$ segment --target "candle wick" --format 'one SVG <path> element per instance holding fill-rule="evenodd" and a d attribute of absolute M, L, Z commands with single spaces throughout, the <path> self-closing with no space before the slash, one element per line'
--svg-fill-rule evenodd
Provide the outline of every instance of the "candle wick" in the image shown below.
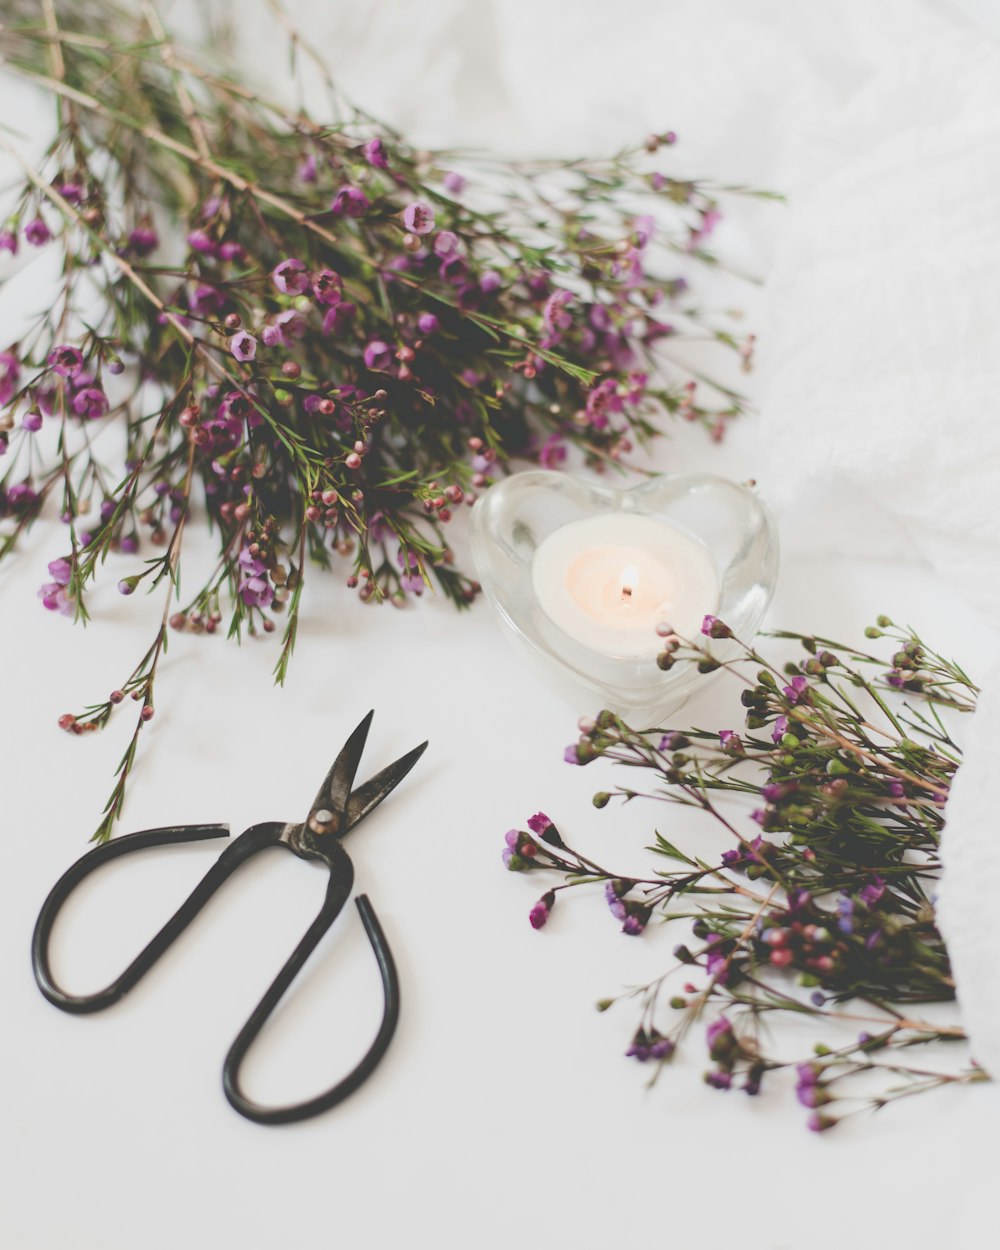
<path fill-rule="evenodd" d="M 631 600 L 635 586 L 638 582 L 639 576 L 638 570 L 633 566 L 629 565 L 623 571 L 619 582 L 620 588 L 620 602 L 627 602 Z"/>

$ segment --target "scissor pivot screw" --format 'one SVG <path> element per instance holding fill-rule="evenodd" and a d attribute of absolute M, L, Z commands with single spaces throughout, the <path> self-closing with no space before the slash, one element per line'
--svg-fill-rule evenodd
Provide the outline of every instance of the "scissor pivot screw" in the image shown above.
<path fill-rule="evenodd" d="M 334 824 L 335 818 L 334 813 L 327 809 L 320 809 L 311 815 L 308 822 L 310 828 L 314 833 L 321 834 L 330 832 Z"/>

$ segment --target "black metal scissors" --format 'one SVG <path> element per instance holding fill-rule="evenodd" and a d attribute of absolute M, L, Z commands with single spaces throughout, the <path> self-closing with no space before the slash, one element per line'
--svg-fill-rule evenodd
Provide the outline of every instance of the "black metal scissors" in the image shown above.
<path fill-rule="evenodd" d="M 99 866 L 122 855 L 150 847 L 228 837 L 229 825 L 194 825 L 151 829 L 117 838 L 85 854 L 55 884 L 40 911 L 32 941 L 32 966 L 41 993 L 53 1004 L 69 1013 L 99 1012 L 122 998 L 158 960 L 233 871 L 253 855 L 269 847 L 284 846 L 303 859 L 321 861 L 331 874 L 321 910 L 233 1042 L 223 1065 L 223 1087 L 230 1104 L 243 1116 L 264 1124 L 288 1123 L 311 1117 L 338 1104 L 365 1081 L 385 1054 L 395 1030 L 399 1009 L 399 986 L 395 966 L 386 938 L 367 896 L 359 895 L 355 901 L 381 972 L 384 998 L 383 1018 L 376 1036 L 362 1060 L 336 1085 L 312 1099 L 285 1107 L 263 1107 L 244 1096 L 239 1085 L 239 1067 L 262 1027 L 310 955 L 340 913 L 353 888 L 354 868 L 340 840 L 379 804 L 409 772 L 429 744 L 425 741 L 355 789 L 354 781 L 374 713 L 369 713 L 352 733 L 335 760 L 303 824 L 256 823 L 231 842 L 185 902 L 117 979 L 101 991 L 84 996 L 68 994 L 54 982 L 49 961 L 49 938 L 59 910 L 77 885 Z"/>

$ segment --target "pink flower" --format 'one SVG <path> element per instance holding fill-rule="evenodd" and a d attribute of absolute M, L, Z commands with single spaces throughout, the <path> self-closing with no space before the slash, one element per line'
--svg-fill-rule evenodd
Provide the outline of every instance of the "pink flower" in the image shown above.
<path fill-rule="evenodd" d="M 74 412 L 89 419 L 97 419 L 105 415 L 109 406 L 107 398 L 103 391 L 96 387 L 87 387 L 79 391 L 73 396 L 72 405 Z"/>
<path fill-rule="evenodd" d="M 16 356 L 8 351 L 0 352 L 0 407 L 6 405 L 15 393 L 20 375 L 20 364 Z"/>
<path fill-rule="evenodd" d="M 417 200 L 407 205 L 403 212 L 403 222 L 407 230 L 414 234 L 421 235 L 429 234 L 434 228 L 435 217 L 433 209 L 425 201 Z"/>
<path fill-rule="evenodd" d="M 308 270 L 303 262 L 295 258 L 290 258 L 281 262 L 272 273 L 272 280 L 277 289 L 283 293 L 295 295 L 302 293 L 306 290 L 309 284 Z"/>
<path fill-rule="evenodd" d="M 24 230 L 26 240 L 33 246 L 41 246 L 50 241 L 52 235 L 45 221 L 39 216 L 28 223 Z"/>
<path fill-rule="evenodd" d="M 386 152 L 382 140 L 377 137 L 366 143 L 363 150 L 365 157 L 369 164 L 376 168 L 383 169 L 388 169 L 388 161 Z"/>
<path fill-rule="evenodd" d="M 257 348 L 257 339 L 246 331 L 241 331 L 230 339 L 229 346 L 231 352 L 235 359 L 242 362 L 252 361 L 255 357 Z"/>
<path fill-rule="evenodd" d="M 364 349 L 364 360 L 366 368 L 373 371 L 383 371 L 388 368 L 392 360 L 392 348 L 382 340 L 371 340 Z"/>

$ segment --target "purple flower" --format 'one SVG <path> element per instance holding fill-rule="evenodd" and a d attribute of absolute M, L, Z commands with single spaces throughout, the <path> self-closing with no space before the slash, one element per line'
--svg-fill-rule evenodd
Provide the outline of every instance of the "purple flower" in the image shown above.
<path fill-rule="evenodd" d="M 83 188 L 77 183 L 63 183 L 57 188 L 58 194 L 69 203 L 74 204 L 78 204 L 82 202 L 83 198 Z"/>
<path fill-rule="evenodd" d="M 364 362 L 367 369 L 374 371 L 383 371 L 389 367 L 393 357 L 392 348 L 383 341 L 378 339 L 369 341 L 364 350 Z"/>
<path fill-rule="evenodd" d="M 712 1058 L 716 1058 L 732 1049 L 735 1039 L 731 1022 L 726 1017 L 722 1016 L 708 1024 L 706 1035 L 707 1045 Z"/>
<path fill-rule="evenodd" d="M 830 1128 L 834 1127 L 837 1122 L 836 1118 L 817 1111 L 812 1114 L 808 1119 L 807 1124 L 809 1130 L 815 1132 L 823 1132 Z"/>
<path fill-rule="evenodd" d="M 16 356 L 8 351 L 0 352 L 0 407 L 6 405 L 17 391 L 17 386 L 20 375 L 20 364 Z"/>
<path fill-rule="evenodd" d="M 633 232 L 635 236 L 636 246 L 641 249 L 645 248 L 654 237 L 656 226 L 655 218 L 650 215 L 644 215 L 635 219 L 633 226 Z"/>
<path fill-rule="evenodd" d="M 155 230 L 149 227 L 140 226 L 132 230 L 128 236 L 126 244 L 126 250 L 140 257 L 145 257 L 154 251 L 159 244 L 159 237 Z"/>
<path fill-rule="evenodd" d="M 308 326 L 303 316 L 296 309 L 288 309 L 276 315 L 270 325 L 264 327 L 261 336 L 265 345 L 269 347 L 279 345 L 289 346 L 303 338 Z"/>
<path fill-rule="evenodd" d="M 337 215 L 343 215 L 354 218 L 359 218 L 363 216 L 369 207 L 369 202 L 363 191 L 347 184 L 338 191 L 331 205 L 331 211 Z"/>
<path fill-rule="evenodd" d="M 573 294 L 566 290 L 560 290 L 555 292 L 547 299 L 543 309 L 543 318 L 546 328 L 553 333 L 567 329 L 571 326 L 572 320 L 565 307 L 573 301 Z"/>
<path fill-rule="evenodd" d="M 565 762 L 576 765 L 580 764 L 578 749 L 579 744 L 573 743 L 565 748 L 563 758 Z"/>
<path fill-rule="evenodd" d="M 701 627 L 701 633 L 714 639 L 722 639 L 732 637 L 732 631 L 726 624 L 713 615 L 706 615 L 703 620 Z"/>
<path fill-rule="evenodd" d="M 247 607 L 260 607 L 265 608 L 269 606 L 274 596 L 274 590 L 267 578 L 262 576 L 253 575 L 240 582 L 239 593 Z"/>
<path fill-rule="evenodd" d="M 57 581 L 40 586 L 37 593 L 45 608 L 50 611 L 57 611 L 61 614 L 67 616 L 71 614 L 73 609 L 73 601 L 68 595 L 65 585 Z"/>
<path fill-rule="evenodd" d="M 529 921 L 534 929 L 540 929 L 546 924 L 555 901 L 555 894 L 550 890 L 538 900 L 529 913 Z"/>
<path fill-rule="evenodd" d="M 625 934 L 632 936 L 639 936 L 644 930 L 645 926 L 645 922 L 641 916 L 635 912 L 629 911 L 626 916 L 623 923 L 622 930 Z"/>
<path fill-rule="evenodd" d="M 83 367 L 83 356 L 78 348 L 68 345 L 57 345 L 50 353 L 47 360 L 48 365 L 55 373 L 67 378 L 75 378 L 80 372 Z"/>
<path fill-rule="evenodd" d="M 363 149 L 364 155 L 369 164 L 376 168 L 387 169 L 389 164 L 384 145 L 381 138 L 375 137 L 367 142 Z"/>
<path fill-rule="evenodd" d="M 88 419 L 97 419 L 105 415 L 109 406 L 108 399 L 102 390 L 96 387 L 87 387 L 76 392 L 72 401 L 72 406 L 75 413 Z"/>
<path fill-rule="evenodd" d="M 849 935 L 853 932 L 853 923 L 854 901 L 847 895 L 842 895 L 837 902 L 837 912 L 838 916 L 837 927 L 842 934 Z"/>
<path fill-rule="evenodd" d="M 418 318 L 417 325 L 419 330 L 422 335 L 428 336 L 437 332 L 439 328 L 439 322 L 437 317 L 432 313 L 422 313 Z"/>
<path fill-rule="evenodd" d="M 342 281 L 339 275 L 326 267 L 312 276 L 312 287 L 315 297 L 320 304 L 326 306 L 332 306 L 338 303 L 342 294 Z"/>
<path fill-rule="evenodd" d="M 808 686 L 808 679 L 803 675 L 799 675 L 794 677 L 790 683 L 783 688 L 783 693 L 791 704 L 795 704 L 800 701 Z"/>
<path fill-rule="evenodd" d="M 209 317 L 221 311 L 226 299 L 216 287 L 206 284 L 198 284 L 191 295 L 189 301 L 190 310 L 196 317 Z"/>
<path fill-rule="evenodd" d="M 626 906 L 619 895 L 615 881 L 607 881 L 605 887 L 605 897 L 612 914 L 618 921 L 624 921 L 628 915 Z"/>
<path fill-rule="evenodd" d="M 461 194 L 465 187 L 466 181 L 463 176 L 455 172 L 446 172 L 443 176 L 442 181 L 445 188 L 450 194 L 457 196 Z"/>
<path fill-rule="evenodd" d="M 230 351 L 236 360 L 243 362 L 251 361 L 255 358 L 257 347 L 257 339 L 246 331 L 240 331 L 231 338 L 229 342 Z"/>
<path fill-rule="evenodd" d="M 514 851 L 518 849 L 521 833 L 522 832 L 514 827 L 506 832 L 505 837 L 505 842 L 508 848 Z"/>
<path fill-rule="evenodd" d="M 502 286 L 503 280 L 500 274 L 493 270 L 486 270 L 481 275 L 479 281 L 479 289 L 485 294 L 490 294 L 496 292 Z"/>
<path fill-rule="evenodd" d="M 279 291 L 286 294 L 296 295 L 304 292 L 310 283 L 306 265 L 302 261 L 295 258 L 288 258 L 280 263 L 272 272 L 272 281 Z"/>
<path fill-rule="evenodd" d="M 70 560 L 66 558 L 60 558 L 48 564 L 48 571 L 54 582 L 63 586 L 69 584 L 72 576 L 72 564 Z"/>
<path fill-rule="evenodd" d="M 781 715 L 776 719 L 772 728 L 772 740 L 775 744 L 779 743 L 781 739 L 787 731 L 789 722 L 787 716 Z"/>
<path fill-rule="evenodd" d="M 4 229 L 0 231 L 0 252 L 7 251 L 13 256 L 17 254 L 18 248 L 18 242 L 16 234 L 9 229 Z"/>
<path fill-rule="evenodd" d="M 528 819 L 528 827 L 535 833 L 543 836 L 546 831 L 552 827 L 553 823 L 549 817 L 543 812 L 537 812 Z"/>
<path fill-rule="evenodd" d="M 888 788 L 890 795 L 897 798 L 901 798 L 905 796 L 905 788 L 902 782 L 898 780 L 894 780 L 888 784 Z"/>
<path fill-rule="evenodd" d="M 42 414 L 36 410 L 29 410 L 22 419 L 21 426 L 26 432 L 31 433 L 37 432 L 42 426 Z"/>
<path fill-rule="evenodd" d="M 430 233 L 434 227 L 435 217 L 433 209 L 426 201 L 416 200 L 407 205 L 403 212 L 403 222 L 407 230 L 414 234 L 423 235 Z"/>
<path fill-rule="evenodd" d="M 742 741 L 737 732 L 730 730 L 724 730 L 719 732 L 720 745 L 726 753 L 734 755 L 739 755 L 744 753 L 744 747 Z"/>
<path fill-rule="evenodd" d="M 864 886 L 858 893 L 858 899 L 869 908 L 874 908 L 884 895 L 886 888 L 886 881 L 876 874 L 870 883 Z"/>
<path fill-rule="evenodd" d="M 458 245 L 458 237 L 453 232 L 446 230 L 442 230 L 436 235 L 433 245 L 433 251 L 438 257 L 443 258 L 450 256 L 456 253 Z"/>
<path fill-rule="evenodd" d="M 317 162 L 314 154 L 308 154 L 301 163 L 297 166 L 297 176 L 303 182 L 311 184 L 316 182 L 317 178 Z"/>
<path fill-rule="evenodd" d="M 204 229 L 198 228 L 187 235 L 187 243 L 191 249 L 201 254 L 208 255 L 214 255 L 216 250 L 216 244 L 210 235 Z"/>
<path fill-rule="evenodd" d="M 356 305 L 347 301 L 343 301 L 328 309 L 324 317 L 322 328 L 324 333 L 338 335 L 344 334 L 349 327 L 352 320 L 356 314 Z"/>
<path fill-rule="evenodd" d="M 256 556 L 252 554 L 248 546 L 244 546 L 241 550 L 238 559 L 238 563 L 245 577 L 255 577 L 264 573 L 266 568 L 266 564 Z"/>
<path fill-rule="evenodd" d="M 235 262 L 239 263 L 246 260 L 246 253 L 244 248 L 239 242 L 232 240 L 227 240 L 220 245 L 218 250 L 220 259 L 227 262 Z"/>
<path fill-rule="evenodd" d="M 724 1090 L 729 1090 L 732 1085 L 732 1073 L 720 1070 L 707 1073 L 705 1077 L 705 1082 L 713 1088 Z"/>
<path fill-rule="evenodd" d="M 27 224 L 24 229 L 25 238 L 33 246 L 41 246 L 47 243 L 52 237 L 51 232 L 43 219 L 39 216 Z"/>
<path fill-rule="evenodd" d="M 539 462 L 543 468 L 551 470 L 557 469 L 567 459 L 567 450 L 563 438 L 557 434 L 551 434 L 546 440 L 539 452 Z"/>

